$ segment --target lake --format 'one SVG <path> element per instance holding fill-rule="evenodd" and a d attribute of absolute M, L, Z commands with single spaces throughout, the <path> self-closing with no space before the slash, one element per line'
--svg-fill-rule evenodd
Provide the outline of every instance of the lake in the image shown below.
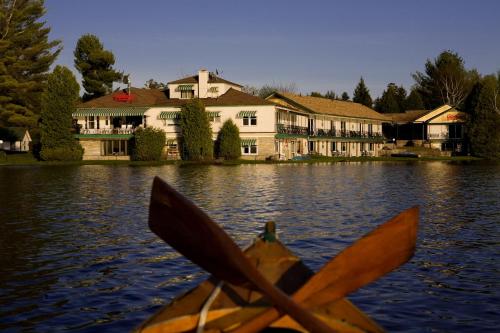
<path fill-rule="evenodd" d="M 417 205 L 422 208 L 416 255 L 396 271 L 348 296 L 353 302 L 389 331 L 412 332 L 497 332 L 500 322 L 500 163 L 407 162 L 365 162 L 363 163 L 242 165 L 232 166 L 166 166 L 143 167 L 96 165 L 72 166 L 0 166 L 0 330 L 6 332 L 29 331 L 122 332 L 131 330 L 175 296 L 207 278 L 207 274 L 175 252 L 147 229 L 147 213 L 153 176 L 160 176 L 200 206 L 232 236 L 241 247 L 248 245 L 268 220 L 276 221 L 279 239 L 316 271 L 338 252 L 370 230 L 406 208 Z"/>

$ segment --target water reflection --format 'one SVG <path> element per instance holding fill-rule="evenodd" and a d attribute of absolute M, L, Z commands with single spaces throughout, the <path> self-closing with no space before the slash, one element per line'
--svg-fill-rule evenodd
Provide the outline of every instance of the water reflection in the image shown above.
<path fill-rule="evenodd" d="M 159 175 L 189 197 L 225 228 L 240 245 L 246 247 L 267 220 L 276 220 L 280 238 L 313 268 L 318 269 L 330 258 L 363 234 L 403 209 L 420 204 L 422 215 L 417 253 L 411 262 L 379 281 L 352 295 L 353 300 L 390 331 L 482 331 L 496 328 L 500 302 L 498 277 L 500 268 L 498 258 L 500 166 L 496 164 L 408 163 L 355 163 L 279 165 L 124 167 L 119 166 L 43 167 L 0 167 L 0 266 L 0 329 L 42 331 L 70 329 L 84 332 L 129 330 L 167 301 L 207 277 L 202 271 L 157 239 L 147 228 L 147 209 L 152 178 Z"/>

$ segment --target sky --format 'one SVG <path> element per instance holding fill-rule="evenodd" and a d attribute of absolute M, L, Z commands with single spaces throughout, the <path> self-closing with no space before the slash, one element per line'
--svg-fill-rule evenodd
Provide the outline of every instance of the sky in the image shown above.
<path fill-rule="evenodd" d="M 45 0 L 47 12 L 44 18 L 51 30 L 50 39 L 60 39 L 64 47 L 56 63 L 70 68 L 77 74 L 73 64 L 73 53 L 77 40 L 84 34 L 96 34 L 107 50 L 114 52 L 116 69 L 131 74 L 133 87 L 141 87 L 151 78 L 164 83 L 195 74 L 202 68 L 212 71 L 218 70 L 223 78 L 240 84 L 259 87 L 265 84 L 295 85 L 300 93 L 335 91 L 339 94 L 345 91 L 352 97 L 354 89 L 362 76 L 373 98 L 379 97 L 390 81 L 409 90 L 414 83 L 412 72 L 424 71 L 426 59 L 435 59 L 444 49 L 456 52 L 464 59 L 466 68 L 474 68 L 484 75 L 500 71 L 500 0 L 465 1 L 461 0 L 379 1 L 281 1 L 275 0 L 233 1 L 99 0 L 72 1 L 64 0 Z"/>

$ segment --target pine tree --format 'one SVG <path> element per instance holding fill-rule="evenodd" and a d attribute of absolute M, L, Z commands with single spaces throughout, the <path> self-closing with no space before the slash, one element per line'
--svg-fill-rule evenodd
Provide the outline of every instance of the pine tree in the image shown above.
<path fill-rule="evenodd" d="M 72 114 L 79 99 L 79 86 L 72 72 L 67 68 L 63 66 L 56 66 L 53 72 L 48 77 L 48 82 L 47 89 L 42 96 L 42 105 L 40 129 L 42 149 L 40 154 L 43 160 L 77 160 L 82 158 L 83 151 L 79 144 L 75 141 L 71 130 L 72 126 Z"/>
<path fill-rule="evenodd" d="M 398 87 L 393 83 L 389 83 L 386 90 L 383 92 L 382 96 L 375 101 L 375 110 L 382 113 L 396 113 L 403 112 L 404 108 L 403 109 L 403 105 L 406 95 L 406 90 L 402 87 Z"/>
<path fill-rule="evenodd" d="M 223 158 L 227 160 L 238 159 L 241 155 L 241 141 L 238 128 L 231 119 L 224 122 L 218 134 L 216 145 L 217 158 Z"/>
<path fill-rule="evenodd" d="M 497 77 L 493 75 L 486 76 L 483 80 L 481 91 L 477 100 L 477 104 L 467 123 L 468 130 L 467 135 L 470 142 L 472 154 L 476 156 L 490 158 L 500 158 L 500 72 Z"/>
<path fill-rule="evenodd" d="M 429 58 L 425 65 L 425 73 L 417 72 L 412 76 L 416 82 L 416 86 L 424 101 L 426 108 L 432 109 L 444 104 L 448 104 L 459 108 L 473 86 L 479 79 L 479 74 L 474 70 L 469 71 L 465 69 L 464 62 L 462 58 L 456 53 L 452 51 L 444 51 L 432 62 Z"/>
<path fill-rule="evenodd" d="M 0 4 L 0 126 L 17 126 L 33 128 L 37 126 L 41 103 L 41 96 L 46 87 L 48 71 L 61 50 L 59 46 L 61 41 L 48 41 L 50 28 L 45 26 L 45 22 L 39 21 L 45 13 L 43 1 L 39 0 L 19 0 L 15 1 L 3 0 Z"/>
<path fill-rule="evenodd" d="M 341 100 L 344 101 L 349 101 L 350 99 L 350 98 L 347 92 L 343 92 L 341 96 Z"/>
<path fill-rule="evenodd" d="M 182 157 L 186 160 L 209 160 L 213 159 L 213 152 L 214 150 L 212 138 L 212 132 L 209 120 L 203 104 L 200 99 L 195 99 L 185 104 L 181 109 L 180 126 L 182 133 Z"/>
<path fill-rule="evenodd" d="M 113 82 L 117 82 L 122 80 L 123 74 L 112 68 L 115 63 L 115 59 L 112 52 L 104 49 L 103 45 L 97 36 L 90 34 L 85 34 L 78 41 L 74 53 L 75 60 L 74 60 L 76 69 L 81 73 L 83 80 L 82 84 L 85 91 L 83 98 L 85 101 L 106 95 L 112 92 Z"/>
<path fill-rule="evenodd" d="M 324 97 L 329 99 L 334 100 L 338 99 L 338 97 L 333 90 L 330 90 L 325 93 Z"/>
<path fill-rule="evenodd" d="M 365 84 L 363 77 L 361 77 L 359 82 L 355 89 L 353 96 L 353 102 L 359 103 L 371 108 L 373 103 L 372 99 L 369 93 L 369 91 Z"/>
<path fill-rule="evenodd" d="M 421 110 L 425 109 L 425 107 L 422 99 L 420 94 L 416 89 L 412 89 L 410 93 L 406 99 L 404 103 L 404 110 Z"/>

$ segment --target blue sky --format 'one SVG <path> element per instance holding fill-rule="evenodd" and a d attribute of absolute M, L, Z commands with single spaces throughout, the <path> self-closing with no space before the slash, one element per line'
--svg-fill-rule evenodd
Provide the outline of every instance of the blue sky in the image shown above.
<path fill-rule="evenodd" d="M 51 29 L 51 38 L 63 40 L 64 48 L 56 63 L 73 68 L 73 51 L 79 37 L 87 32 L 97 35 L 107 49 L 114 53 L 116 60 L 115 68 L 131 74 L 134 87 L 141 87 L 150 77 L 163 83 L 194 74 L 201 68 L 222 70 L 224 78 L 245 85 L 259 86 L 270 83 L 295 84 L 302 93 L 332 90 L 338 93 L 346 90 L 350 96 L 362 75 L 374 98 L 380 95 L 390 81 L 409 89 L 413 85 L 412 72 L 424 70 L 425 60 L 436 57 L 443 50 L 450 49 L 459 53 L 465 61 L 467 68 L 477 68 L 481 74 L 489 74 L 500 70 L 500 1 L 493 0 L 471 1 L 454 0 L 388 1 L 224 1 L 98 0 L 75 1 L 46 0 L 47 13 L 44 18 Z"/>

